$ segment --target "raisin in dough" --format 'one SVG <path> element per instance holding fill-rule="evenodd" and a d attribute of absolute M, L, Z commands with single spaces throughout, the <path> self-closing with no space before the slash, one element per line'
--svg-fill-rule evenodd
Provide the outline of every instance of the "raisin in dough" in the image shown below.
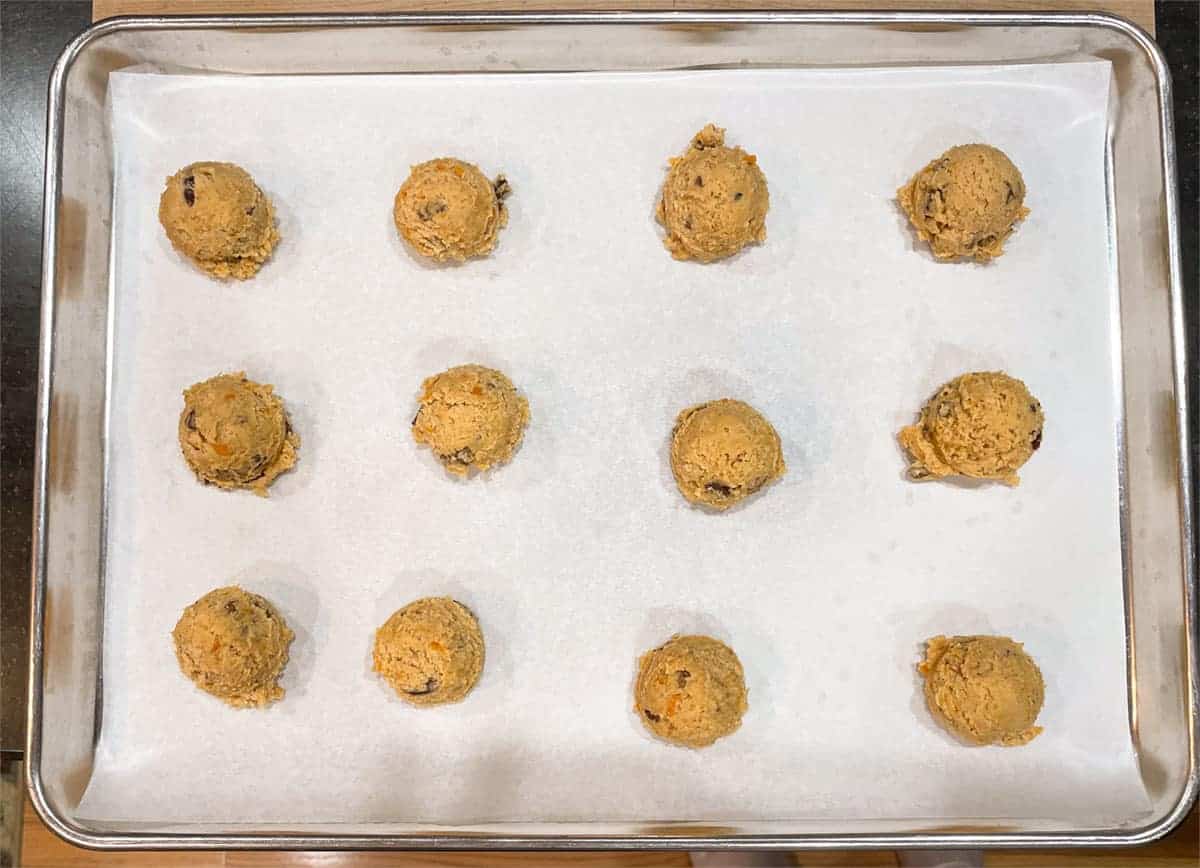
<path fill-rule="evenodd" d="M 976 372 L 962 375 L 944 385 L 923 407 L 917 424 L 903 428 L 898 435 L 899 442 L 912 457 L 907 476 L 915 482 L 956 475 L 995 480 L 1014 486 L 1020 482 L 1017 472 L 1041 445 L 1044 421 L 1042 405 L 1032 396 L 1024 383 L 1001 372 Z"/>
<path fill-rule="evenodd" d="M 266 497 L 268 487 L 281 474 L 295 465 L 300 439 L 291 428 L 283 403 L 274 393 L 272 386 L 248 380 L 243 372 L 219 375 L 184 390 L 184 408 L 179 418 L 178 435 L 181 449 L 188 464 L 199 479 L 224 489 L 248 489 Z"/>
<path fill-rule="evenodd" d="M 234 586 L 212 590 L 185 609 L 172 633 L 177 660 L 182 671 L 198 687 L 234 707 L 262 707 L 282 698 L 285 692 L 277 682 L 288 660 L 289 647 L 294 635 L 278 612 L 262 597 Z"/>
<path fill-rule="evenodd" d="M 415 165 L 395 196 L 393 216 L 396 227 L 403 239 L 421 256 L 440 262 L 462 262 L 470 258 L 484 256 L 494 250 L 499 230 L 507 223 L 507 210 L 502 202 L 509 192 L 509 185 L 502 175 L 491 181 L 474 165 L 457 159 L 442 158 Z"/>
<path fill-rule="evenodd" d="M 696 748 L 705 747 L 737 730 L 748 707 L 742 666 L 733 650 L 716 639 L 698 635 L 677 636 L 641 657 L 635 689 L 635 710 L 645 726 L 656 736 L 681 745 Z"/>
<path fill-rule="evenodd" d="M 417 443 L 429 445 L 449 473 L 466 477 L 473 471 L 483 471 L 508 461 L 519 446 L 529 417 L 528 403 L 517 391 L 512 382 L 500 371 L 471 364 L 453 368 L 424 380 L 418 411 L 413 421 L 412 434 Z"/>
<path fill-rule="evenodd" d="M 235 164 L 218 162 L 198 162 L 185 167 L 168 179 L 159 203 L 159 220 L 174 247 L 199 267 L 215 277 L 245 279 L 252 277 L 268 259 L 279 239 L 272 203 L 245 170 Z"/>
<path fill-rule="evenodd" d="M 675 259 L 711 262 L 733 255 L 747 245 L 764 241 L 766 237 L 765 220 L 769 205 L 767 183 L 754 155 L 724 145 L 724 129 L 709 124 L 696 134 L 684 156 L 672 159 L 657 209 L 657 217 L 667 230 L 665 245 Z"/>
<path fill-rule="evenodd" d="M 482 632 L 474 615 L 462 604 L 449 598 L 423 598 L 410 603 L 393 614 L 376 632 L 373 655 L 373 667 L 392 687 L 400 698 L 414 705 L 436 705 L 461 701 L 479 681 L 484 662 L 484 646 Z"/>
<path fill-rule="evenodd" d="M 1040 670 L 1020 644 L 1004 636 L 936 636 L 927 642 L 926 657 L 917 669 L 924 678 L 924 692 L 930 712 L 948 730 L 972 744 L 1015 746 L 1029 742 L 1043 731 L 1035 723 L 1044 701 L 1044 683 Z"/>
<path fill-rule="evenodd" d="M 1003 152 L 989 145 L 969 144 L 953 147 L 927 165 L 897 192 L 898 201 L 921 239 L 928 242 L 935 257 L 942 260 L 972 257 L 979 261 L 988 261 L 1002 254 L 1004 241 L 1011 235 L 1016 224 L 1030 213 L 1024 205 L 1026 190 L 1021 173 Z"/>
<path fill-rule="evenodd" d="M 678 416 L 672 433 L 670 457 L 672 471 L 679 490 L 689 502 L 724 511 L 782 476 L 786 468 L 781 449 L 780 439 L 770 422 L 751 406 L 741 401 L 726 398 L 686 408 Z"/>

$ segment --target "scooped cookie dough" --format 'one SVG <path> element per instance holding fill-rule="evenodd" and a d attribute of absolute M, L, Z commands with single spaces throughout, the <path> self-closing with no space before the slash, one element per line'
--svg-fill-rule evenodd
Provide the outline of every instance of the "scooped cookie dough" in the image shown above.
<path fill-rule="evenodd" d="M 912 458 L 907 476 L 915 482 L 956 475 L 997 480 L 1013 486 L 1019 483 L 1017 472 L 1041 445 L 1044 417 L 1040 402 L 1032 396 L 1023 382 L 1000 372 L 966 373 L 945 384 L 923 407 L 918 423 L 904 428 L 898 434 L 899 442 Z"/>
<path fill-rule="evenodd" d="M 686 408 L 678 416 L 672 434 L 670 455 L 672 471 L 679 490 L 689 502 L 724 511 L 783 475 L 786 469 L 779 436 L 769 421 L 751 406 L 741 401 L 726 398 Z"/>
<path fill-rule="evenodd" d="M 764 241 L 766 237 L 765 220 L 769 205 L 767 182 L 753 155 L 724 145 L 724 129 L 709 124 L 696 134 L 684 156 L 670 159 L 670 167 L 657 208 L 657 217 L 667 230 L 665 245 L 675 259 L 711 262 L 733 255 L 747 245 Z"/>
<path fill-rule="evenodd" d="M 738 729 L 748 706 L 742 665 L 731 648 L 713 638 L 699 635 L 681 635 L 640 657 L 635 693 L 635 711 L 649 730 L 659 737 L 678 744 L 695 748 L 705 747 Z"/>
<path fill-rule="evenodd" d="M 295 465 L 300 439 L 291 428 L 283 403 L 274 393 L 272 386 L 248 380 L 243 372 L 219 375 L 184 390 L 184 408 L 179 418 L 178 435 L 181 450 L 188 464 L 199 479 L 224 489 L 248 489 L 266 497 L 268 487 L 281 474 Z"/>
<path fill-rule="evenodd" d="M 234 707 L 258 707 L 267 705 L 283 697 L 285 692 L 277 682 L 288 660 L 289 647 L 294 635 L 278 612 L 262 597 L 234 586 L 212 590 L 185 609 L 172 633 L 177 659 L 182 672 L 200 688 Z"/>
<path fill-rule="evenodd" d="M 508 461 L 519 446 L 529 417 L 528 403 L 517 391 L 512 382 L 500 371 L 473 364 L 453 368 L 424 380 L 418 411 L 412 423 L 412 434 L 417 443 L 429 445 L 449 473 L 466 477 L 473 471 L 483 471 Z"/>
<path fill-rule="evenodd" d="M 215 277 L 245 279 L 252 277 L 269 258 L 280 237 L 275 224 L 275 215 L 272 203 L 245 170 L 235 164 L 219 162 L 198 162 L 186 166 L 168 179 L 159 203 L 159 220 L 174 247 L 198 266 Z"/>
<path fill-rule="evenodd" d="M 479 681 L 484 662 L 483 636 L 476 618 L 463 604 L 449 598 L 423 598 L 410 603 L 396 612 L 377 630 L 373 654 L 373 667 L 392 687 L 400 698 L 414 705 L 436 705 L 461 701 Z"/>
<path fill-rule="evenodd" d="M 898 201 L 921 239 L 928 242 L 935 257 L 944 261 L 969 256 L 979 261 L 987 261 L 1002 255 L 1004 242 L 1012 234 L 1015 224 L 1030 213 L 1024 205 L 1026 190 L 1021 173 L 1002 151 L 984 143 L 954 146 L 925 167 L 897 192 Z"/>
<path fill-rule="evenodd" d="M 511 191 L 503 175 L 491 182 L 475 165 L 452 158 L 440 158 L 416 165 L 397 193 L 394 202 L 394 222 L 401 236 L 420 255 L 439 262 L 462 262 L 473 257 L 485 256 L 495 248 L 499 230 L 507 223 L 507 211 L 502 201 Z"/>
<path fill-rule="evenodd" d="M 1034 725 L 1044 701 L 1044 683 L 1040 670 L 1020 644 L 1006 637 L 992 636 L 936 636 L 928 641 L 925 659 L 917 668 L 925 680 L 924 689 L 927 704 L 934 717 L 951 732 L 974 744 L 1015 746 L 1027 743 L 1043 731 Z"/>

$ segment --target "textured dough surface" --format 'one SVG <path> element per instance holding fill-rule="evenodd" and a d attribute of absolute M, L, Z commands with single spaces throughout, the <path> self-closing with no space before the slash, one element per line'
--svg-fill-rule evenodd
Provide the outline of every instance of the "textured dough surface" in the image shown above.
<path fill-rule="evenodd" d="M 954 146 L 927 165 L 897 192 L 898 201 L 921 239 L 928 242 L 935 257 L 944 260 L 972 257 L 979 261 L 987 261 L 1002 255 L 1004 242 L 1012 233 L 1016 223 L 1029 214 L 1024 204 L 1026 189 L 1022 175 L 1005 153 L 984 143 Z"/>
<path fill-rule="evenodd" d="M 507 462 L 519 446 L 529 417 L 528 403 L 504 373 L 480 365 L 471 364 L 455 367 L 426 379 L 423 384 L 417 413 L 412 425 L 413 438 L 419 443 L 429 445 L 448 472 L 462 477 Z"/>
<path fill-rule="evenodd" d="M 767 182 L 754 156 L 737 147 L 724 146 L 724 129 L 709 124 L 696 134 L 684 156 L 672 159 L 657 210 L 657 217 L 667 230 L 665 245 L 676 259 L 709 262 L 731 256 L 749 244 L 763 242 L 766 237 L 765 220 L 769 205 Z"/>
<path fill-rule="evenodd" d="M 267 705 L 283 697 L 284 691 L 277 682 L 288 660 L 289 647 L 294 635 L 278 612 L 262 597 L 234 585 L 212 590 L 185 609 L 172 633 L 177 659 L 182 672 L 200 688 L 234 707 L 258 707 Z"/>
<path fill-rule="evenodd" d="M 671 468 L 679 490 L 689 502 L 724 511 L 782 476 L 786 469 L 779 436 L 769 421 L 751 406 L 741 401 L 726 398 L 686 408 L 678 416 L 671 437 Z"/>
<path fill-rule="evenodd" d="M 418 254 L 439 262 L 460 262 L 490 253 L 496 245 L 498 232 L 507 223 L 507 211 L 502 201 L 510 189 L 503 175 L 491 181 L 473 164 L 451 158 L 440 158 L 416 165 L 397 193 L 394 202 L 394 222 L 400 234 Z"/>
<path fill-rule="evenodd" d="M 934 717 L 953 733 L 974 744 L 1014 746 L 1027 743 L 1043 731 L 1035 722 L 1044 702 L 1044 683 L 1040 670 L 1020 644 L 1006 637 L 992 636 L 937 636 L 927 641 L 926 657 L 917 669 L 925 679 L 924 690 L 927 704 Z"/>
<path fill-rule="evenodd" d="M 219 162 L 198 162 L 187 166 L 168 178 L 159 203 L 159 220 L 173 246 L 198 266 L 215 277 L 245 279 L 252 277 L 268 259 L 279 239 L 272 203 L 245 170 L 235 164 Z"/>
<path fill-rule="evenodd" d="M 748 707 L 742 665 L 731 648 L 711 637 L 696 635 L 681 635 L 640 657 L 635 693 L 635 711 L 648 729 L 657 736 L 672 742 L 694 748 L 704 747 L 737 730 Z"/>
<path fill-rule="evenodd" d="M 283 403 L 274 393 L 271 385 L 248 380 L 243 372 L 218 375 L 184 390 L 184 407 L 179 419 L 178 434 L 181 449 L 188 464 L 199 479 L 224 489 L 249 489 L 265 497 L 268 487 L 281 474 L 295 465 L 300 439 L 291 429 Z"/>
<path fill-rule="evenodd" d="M 1015 486 L 1020 482 L 1017 472 L 1041 445 L 1044 420 L 1041 404 L 1032 396 L 1024 383 L 1001 372 L 978 372 L 964 374 L 945 384 L 922 408 L 918 423 L 900 430 L 898 440 L 911 457 L 908 477 L 916 482 L 955 475 L 996 480 Z"/>
<path fill-rule="evenodd" d="M 483 636 L 476 618 L 465 606 L 449 598 L 423 598 L 410 603 L 394 613 L 376 632 L 373 654 L 373 667 L 392 687 L 400 698 L 414 705 L 436 705 L 461 701 L 479 681 L 484 662 Z"/>

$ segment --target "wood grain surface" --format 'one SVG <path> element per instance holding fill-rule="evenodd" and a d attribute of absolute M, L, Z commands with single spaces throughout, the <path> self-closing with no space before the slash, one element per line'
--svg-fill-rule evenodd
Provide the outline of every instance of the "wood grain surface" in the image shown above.
<path fill-rule="evenodd" d="M 931 9 L 1015 11 L 1105 11 L 1121 15 L 1153 33 L 1154 19 L 1153 0 L 953 0 L 872 0 L 596 0 L 331 0 L 93 0 L 93 19 L 122 15 L 233 13 L 438 11 L 513 11 L 631 9 L 635 10 L 738 9 Z M 691 864 L 686 853 L 507 853 L 350 853 L 270 852 L 98 853 L 74 848 L 57 839 L 26 805 L 21 865 L 27 868 L 309 868 L 480 868 L 487 865 L 580 868 L 682 868 Z M 984 863 L 989 868 L 1104 868 L 1194 868 L 1200 861 L 1200 829 L 1195 808 L 1183 826 L 1162 842 L 1139 850 L 1082 851 L 1078 850 L 989 852 Z M 795 865 L 831 868 L 861 868 L 900 865 L 896 853 L 829 852 L 792 854 Z"/>
<path fill-rule="evenodd" d="M 99 853 L 75 848 L 59 840 L 43 825 L 30 806 L 25 805 L 23 858 L 19 864 L 25 868 L 386 868 L 482 868 L 486 866 L 542 868 L 688 868 L 691 864 L 687 853 L 487 853 L 187 852 Z M 1061 850 L 993 851 L 986 854 L 984 868 L 1195 868 L 1200 862 L 1200 818 L 1195 808 L 1183 825 L 1161 842 L 1135 850 Z M 897 854 L 890 852 L 798 852 L 790 854 L 795 865 L 805 868 L 894 868 L 900 864 Z"/>
<path fill-rule="evenodd" d="M 823 10 L 924 10 L 941 8 L 962 11 L 1106 11 L 1125 17 L 1154 34 L 1154 0 L 954 0 L 950 2 L 943 0 L 93 0 L 93 18 L 97 20 L 115 15 L 136 14 L 162 14 L 326 12 L 455 11 L 567 11 L 620 9 L 637 10 L 723 10 L 754 9 Z"/>

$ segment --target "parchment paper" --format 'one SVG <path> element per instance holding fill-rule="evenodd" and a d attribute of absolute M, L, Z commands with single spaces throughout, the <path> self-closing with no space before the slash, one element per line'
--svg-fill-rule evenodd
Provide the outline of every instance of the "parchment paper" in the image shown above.
<path fill-rule="evenodd" d="M 80 814 L 113 819 L 249 821 L 419 821 L 1050 817 L 1082 823 L 1129 818 L 1146 807 L 1129 736 L 1116 472 L 1115 285 L 1106 217 L 1104 157 L 1110 66 L 1092 63 L 994 68 L 724 71 L 652 74 L 250 78 L 121 73 L 111 83 L 117 159 L 115 331 L 103 724 L 94 774 Z M 998 369 L 1022 377 L 1047 408 L 1046 438 L 1017 487 L 907 483 L 895 435 L 940 383 L 965 371 Z M 933 725 L 914 668 L 930 635 L 981 632 L 1024 641 L 1046 675 L 1045 735 L 1021 749 L 962 747 Z M 939 264 L 914 240 L 894 202 L 895 188 L 947 146 L 975 140 L 1001 146 L 1025 173 L 1032 212 L 995 265 Z M 772 192 L 766 244 L 713 267 L 672 261 L 651 214 L 667 162 L 709 120 L 758 157 Z M 278 480 L 268 500 L 199 486 L 175 443 L 182 388 L 221 371 L 242 370 L 277 387 L 303 440 L 298 470 Z M 296 632 L 283 701 L 264 711 L 231 710 L 194 688 L 177 670 L 169 634 L 183 607 L 211 588 L 236 582 L 273 600 Z M 155 218 L 165 176 L 200 159 L 232 160 L 248 168 L 277 204 L 283 243 L 254 281 L 220 284 L 173 253 Z M 740 732 L 701 752 L 654 742 L 630 709 L 636 656 L 679 631 L 705 631 L 732 644 L 746 667 L 750 708 Z M 673 486 L 666 458 L 668 433 L 681 407 L 729 394 L 758 406 L 781 433 L 789 472 L 762 496 L 723 516 L 689 509 Z M 529 398 L 533 418 L 517 459 L 488 478 L 456 483 L 408 434 L 423 377 L 465 361 L 504 369 Z M 391 222 L 392 197 L 413 163 L 448 153 L 509 177 L 511 218 L 493 257 L 455 268 L 427 268 L 403 249 Z M 398 606 L 431 593 L 456 596 L 479 614 L 488 647 L 483 681 L 463 704 L 426 710 L 406 707 L 368 670 L 373 631 Z"/>

